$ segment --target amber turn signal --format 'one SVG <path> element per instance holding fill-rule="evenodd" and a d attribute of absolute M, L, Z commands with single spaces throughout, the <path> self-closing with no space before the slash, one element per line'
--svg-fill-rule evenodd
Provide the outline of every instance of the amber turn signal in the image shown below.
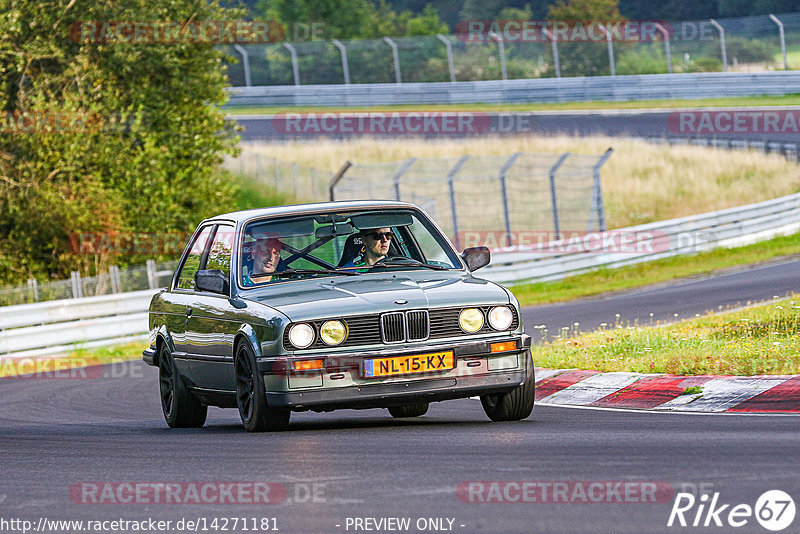
<path fill-rule="evenodd" d="M 490 352 L 494 353 L 518 350 L 517 349 L 517 341 L 508 341 L 504 342 L 494 343 L 490 344 Z"/>
<path fill-rule="evenodd" d="M 319 370 L 323 369 L 323 359 L 316 359 L 314 360 L 309 360 L 293 361 L 293 371 L 300 371 Z"/>

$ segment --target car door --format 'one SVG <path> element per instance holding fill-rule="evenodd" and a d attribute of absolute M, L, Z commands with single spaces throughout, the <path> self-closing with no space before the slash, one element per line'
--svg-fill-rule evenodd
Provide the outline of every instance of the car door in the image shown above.
<path fill-rule="evenodd" d="M 225 391 L 232 391 L 234 386 L 233 355 L 233 341 L 241 323 L 233 321 L 230 316 L 236 312 L 230 301 L 230 292 L 224 295 L 195 290 L 191 312 L 187 319 L 187 336 L 188 350 L 191 354 L 191 373 L 196 386 L 205 389 Z M 208 270 L 220 270 L 227 276 L 230 284 L 232 253 L 235 231 L 233 225 L 218 224 L 216 228 L 207 254 L 201 267 Z"/>

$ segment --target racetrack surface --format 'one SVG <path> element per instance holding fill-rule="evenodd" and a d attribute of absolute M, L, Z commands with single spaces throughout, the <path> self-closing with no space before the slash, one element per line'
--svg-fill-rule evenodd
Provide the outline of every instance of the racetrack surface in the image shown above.
<path fill-rule="evenodd" d="M 159 409 L 157 370 L 136 361 L 93 379 L 0 379 L 0 450 L 4 451 L 0 480 L 0 518 L 47 519 L 181 519 L 247 517 L 276 517 L 280 532 L 354 532 L 345 528 L 348 517 L 394 517 L 454 519 L 452 532 L 670 532 L 667 524 L 674 497 L 655 503 L 584 503 L 578 496 L 559 503 L 479 503 L 458 499 L 457 487 L 467 481 L 592 481 L 663 482 L 675 492 L 702 487 L 719 495 L 719 503 L 754 505 L 763 492 L 776 488 L 800 498 L 796 461 L 800 448 L 796 418 L 789 416 L 707 415 L 591 410 L 537 406 L 531 419 L 515 423 L 490 423 L 475 399 L 434 403 L 426 416 L 412 420 L 392 420 L 385 410 L 293 414 L 289 432 L 249 435 L 241 428 L 236 410 L 211 409 L 205 429 L 168 430 Z M 781 295 L 798 288 L 797 260 L 767 265 L 705 279 L 679 282 L 597 299 L 524 310 L 526 328 L 547 323 L 554 332 L 561 323 L 578 321 L 585 330 L 620 313 L 622 321 L 653 318 L 665 320 L 677 312 L 681 318 L 710 309 Z M 289 499 L 279 504 L 92 504 L 70 495 L 70 488 L 83 482 L 104 483 L 137 482 L 275 482 L 285 485 Z M 764 532 L 753 518 L 737 532 Z M 311 485 L 316 485 L 318 503 L 306 500 Z M 696 506 L 686 519 L 693 520 Z"/>
<path fill-rule="evenodd" d="M 276 517 L 281 532 L 345 532 L 347 517 L 454 517 L 453 532 L 665 532 L 673 497 L 657 503 L 487 503 L 461 502 L 455 490 L 466 481 L 615 481 L 667 483 L 673 492 L 701 486 L 720 494 L 721 502 L 754 504 L 762 492 L 777 488 L 797 496 L 800 491 L 795 465 L 800 448 L 795 417 L 715 416 L 595 411 L 539 406 L 530 420 L 514 423 L 490 423 L 474 399 L 433 404 L 427 416 L 411 421 L 392 420 L 385 410 L 344 411 L 327 414 L 295 414 L 289 432 L 249 435 L 240 427 L 236 410 L 211 409 L 207 427 L 197 430 L 168 430 L 158 406 L 157 371 L 137 361 L 126 377 L 89 380 L 1 380 L 4 412 L 0 418 L 0 443 L 3 453 L 1 516 L 31 519 L 159 519 L 245 517 Z M 277 482 L 286 485 L 289 497 L 306 495 L 304 485 L 317 484 L 318 502 L 267 504 L 77 504 L 70 498 L 70 487 L 80 482 L 129 482 Z M 760 528 L 753 522 L 739 531 L 754 532 Z"/>

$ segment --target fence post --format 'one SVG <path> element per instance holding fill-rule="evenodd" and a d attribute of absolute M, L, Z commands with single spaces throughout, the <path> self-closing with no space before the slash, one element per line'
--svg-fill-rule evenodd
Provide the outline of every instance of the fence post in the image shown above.
<path fill-rule="evenodd" d="M 606 36 L 608 52 L 609 59 L 610 71 L 611 76 L 615 76 L 615 63 L 614 59 L 612 38 L 611 33 L 606 29 L 604 25 L 597 25 Z"/>
<path fill-rule="evenodd" d="M 149 289 L 157 289 L 157 283 L 156 264 L 155 260 L 149 259 L 146 263 L 148 283 Z"/>
<path fill-rule="evenodd" d="M 293 186 L 294 196 L 296 198 L 298 198 L 298 190 L 297 169 L 297 164 L 296 162 L 292 162 L 291 169 L 292 167 L 292 173 L 294 188 Z"/>
<path fill-rule="evenodd" d="M 560 240 L 560 224 L 557 203 L 557 197 L 555 183 L 555 176 L 557 171 L 564 162 L 571 154 L 568 152 L 560 156 L 556 163 L 549 169 L 549 182 L 550 186 L 551 200 L 553 219 L 555 236 L 556 240 Z"/>
<path fill-rule="evenodd" d="M 35 278 L 33 278 L 28 280 L 28 285 L 30 292 L 31 290 L 33 301 L 35 302 L 39 302 L 38 284 Z"/>
<path fill-rule="evenodd" d="M 505 53 L 503 40 L 497 33 L 493 32 L 488 36 L 497 42 L 498 46 L 499 54 L 500 58 L 502 79 L 507 81 L 507 74 Z"/>
<path fill-rule="evenodd" d="M 396 83 L 402 83 L 398 49 L 396 44 L 391 38 L 384 36 L 383 40 L 392 48 L 394 65 L 396 78 Z"/>
<path fill-rule="evenodd" d="M 330 42 L 340 50 L 341 56 L 342 65 L 344 76 L 344 81 L 345 85 L 350 85 L 350 77 L 348 61 L 347 55 L 346 48 L 338 39 L 334 39 Z"/>
<path fill-rule="evenodd" d="M 600 175 L 600 169 L 613 153 L 613 148 L 609 148 L 600 158 L 593 168 L 593 186 L 592 203 L 593 201 L 592 211 L 596 210 L 598 219 L 598 229 L 602 232 L 606 232 L 606 225 L 603 202 Z M 594 213 L 592 213 L 590 219 L 589 230 L 592 230 Z"/>
<path fill-rule="evenodd" d="M 82 288 L 81 279 L 79 271 L 71 271 L 71 281 L 73 298 L 80 298 L 83 296 L 82 292 Z"/>
<path fill-rule="evenodd" d="M 554 61 L 554 66 L 557 79 L 561 77 L 559 57 L 557 45 L 557 42 L 553 34 L 548 30 L 544 27 L 544 32 L 547 37 L 551 40 L 551 44 Z"/>
<path fill-rule="evenodd" d="M 451 207 L 451 211 L 454 236 L 455 249 L 460 250 L 460 239 L 458 231 L 458 226 L 457 209 L 455 197 L 454 182 L 455 176 L 469 157 L 468 155 L 463 155 L 449 172 L 448 171 L 447 177 Z"/>
<path fill-rule="evenodd" d="M 450 81 L 455 83 L 456 79 L 455 77 L 454 60 L 452 50 L 452 44 L 445 36 L 441 34 L 436 34 L 437 38 L 444 43 L 446 47 L 446 51 L 448 59 L 448 64 L 450 76 Z"/>
<path fill-rule="evenodd" d="M 393 184 L 395 192 L 395 201 L 401 201 L 400 188 L 400 179 L 410 167 L 415 162 L 417 158 L 411 158 L 406 161 L 400 169 L 393 177 Z"/>
<path fill-rule="evenodd" d="M 243 65 L 245 81 L 245 85 L 248 87 L 252 86 L 251 79 L 251 74 L 248 53 L 245 48 L 238 44 L 234 44 L 233 47 L 242 55 L 243 61 Z"/>
<path fill-rule="evenodd" d="M 656 22 L 655 26 L 664 38 L 666 58 L 668 73 L 672 73 L 673 69 L 671 60 L 671 56 L 670 39 L 669 32 L 660 24 Z"/>
<path fill-rule="evenodd" d="M 721 51 L 723 67 L 723 72 L 727 72 L 727 60 L 725 40 L 725 34 L 724 29 L 715 19 L 710 19 L 711 24 L 720 32 Z"/>
<path fill-rule="evenodd" d="M 112 293 L 116 294 L 121 292 L 121 284 L 119 270 L 118 266 L 112 265 L 109 269 L 109 273 L 112 291 Z"/>
<path fill-rule="evenodd" d="M 779 29 L 779 34 L 784 65 L 784 70 L 789 70 L 788 63 L 786 48 L 785 38 L 784 27 L 783 23 L 775 16 L 773 14 L 769 14 L 770 19 L 778 25 Z"/>
<path fill-rule="evenodd" d="M 522 153 L 518 152 L 511 156 L 507 162 L 503 166 L 500 171 L 500 176 L 501 190 L 503 206 L 507 244 L 510 247 L 512 243 L 511 236 L 511 229 L 506 180 L 506 173 Z"/>
<path fill-rule="evenodd" d="M 290 52 L 293 69 L 294 85 L 300 85 L 300 81 L 298 60 L 296 50 L 291 44 L 287 43 L 283 43 L 283 46 L 289 50 Z"/>
<path fill-rule="evenodd" d="M 329 193 L 329 200 L 334 202 L 335 198 L 335 187 L 347 171 L 353 164 L 348 160 L 344 164 L 340 170 L 333 176 L 330 182 L 328 187 Z"/>

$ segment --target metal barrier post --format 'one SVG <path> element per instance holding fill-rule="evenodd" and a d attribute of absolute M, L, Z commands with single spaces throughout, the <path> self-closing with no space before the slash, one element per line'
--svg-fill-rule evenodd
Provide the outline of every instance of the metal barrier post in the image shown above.
<path fill-rule="evenodd" d="M 557 79 L 561 77 L 559 57 L 557 45 L 557 42 L 553 34 L 548 30 L 544 27 L 544 34 L 551 40 L 551 44 L 554 61 L 554 66 Z"/>
<path fill-rule="evenodd" d="M 450 81 L 455 83 L 456 79 L 455 76 L 454 61 L 451 42 L 442 34 L 436 34 L 437 38 L 444 43 L 446 47 L 446 51 L 448 59 L 448 64 L 450 76 Z"/>
<path fill-rule="evenodd" d="M 602 232 L 606 231 L 606 223 L 604 211 L 600 174 L 600 169 L 609 158 L 613 152 L 613 148 L 609 148 L 600 158 L 593 168 L 593 184 L 592 203 L 593 201 L 592 211 L 596 210 L 598 219 L 598 229 Z M 594 213 L 592 213 L 589 224 L 589 230 L 592 230 L 593 224 Z"/>
<path fill-rule="evenodd" d="M 668 73 L 673 73 L 673 69 L 671 60 L 671 56 L 670 41 L 669 32 L 660 24 L 656 22 L 655 26 L 664 38 L 666 58 Z"/>
<path fill-rule="evenodd" d="M 401 201 L 400 188 L 400 179 L 410 167 L 415 162 L 417 158 L 411 158 L 405 162 L 398 172 L 394 175 L 392 180 L 395 192 L 395 201 Z"/>
<path fill-rule="evenodd" d="M 558 212 L 555 182 L 555 175 L 557 171 L 564 162 L 571 154 L 568 152 L 563 154 L 549 170 L 549 178 L 551 197 L 551 202 L 555 236 L 556 240 L 560 239 L 560 224 Z"/>
<path fill-rule="evenodd" d="M 340 50 L 341 56 L 342 65 L 344 76 L 344 84 L 349 86 L 350 82 L 350 77 L 348 61 L 347 55 L 346 48 L 338 39 L 334 39 L 330 42 Z"/>
<path fill-rule="evenodd" d="M 454 185 L 455 176 L 469 157 L 468 155 L 463 155 L 449 172 L 448 171 L 447 177 L 451 207 L 451 212 L 453 227 L 454 239 L 454 243 L 457 250 L 460 250 L 460 239 L 458 231 L 458 225 L 457 210 Z"/>
<path fill-rule="evenodd" d="M 715 19 L 710 19 L 711 24 L 720 32 L 721 51 L 723 67 L 723 72 L 727 72 L 727 60 L 725 40 L 725 34 L 724 29 Z"/>
<path fill-rule="evenodd" d="M 769 14 L 770 19 L 778 25 L 779 29 L 779 34 L 784 65 L 784 70 L 789 70 L 788 63 L 786 48 L 785 38 L 784 27 L 783 23 L 775 16 L 773 14 Z"/>
<path fill-rule="evenodd" d="M 38 284 L 35 278 L 33 278 L 28 280 L 28 286 L 32 294 L 32 297 L 34 302 L 39 302 Z"/>
<path fill-rule="evenodd" d="M 398 49 L 396 44 L 393 40 L 388 37 L 383 37 L 383 40 L 392 48 L 394 65 L 396 78 L 396 83 L 402 83 L 401 76 L 400 66 L 399 61 L 399 56 Z"/>
<path fill-rule="evenodd" d="M 112 265 L 109 269 L 109 273 L 111 285 L 112 293 L 121 293 L 121 284 L 119 270 L 118 266 Z"/>
<path fill-rule="evenodd" d="M 609 59 L 610 71 L 611 76 L 615 76 L 615 65 L 613 49 L 612 38 L 611 33 L 602 25 L 597 25 L 606 36 L 608 52 Z"/>
<path fill-rule="evenodd" d="M 353 164 L 348 160 L 344 164 L 340 170 L 333 176 L 329 184 L 328 191 L 329 189 L 329 201 L 335 201 L 335 187 L 348 170 Z"/>
<path fill-rule="evenodd" d="M 497 42 L 499 52 L 501 68 L 502 79 L 507 81 L 507 74 L 505 53 L 503 40 L 497 33 L 493 32 L 488 36 Z"/>
<path fill-rule="evenodd" d="M 249 58 L 248 53 L 245 48 L 238 44 L 234 44 L 233 47 L 242 55 L 243 61 L 243 65 L 245 80 L 245 85 L 250 88 L 251 84 L 251 74 L 250 69 Z"/>
<path fill-rule="evenodd" d="M 506 174 L 507 172 L 521 154 L 519 151 L 511 156 L 501 169 L 499 174 L 500 178 L 502 199 L 504 215 L 507 243 L 510 248 L 511 245 L 511 232 L 510 217 L 506 181 Z"/>
<path fill-rule="evenodd" d="M 150 259 L 146 262 L 148 285 L 150 289 L 157 289 L 157 283 L 156 264 L 155 260 Z"/>
<path fill-rule="evenodd" d="M 81 279 L 79 271 L 71 271 L 71 281 L 73 298 L 80 298 L 83 296 L 82 291 Z"/>
<path fill-rule="evenodd" d="M 298 60 L 296 50 L 291 44 L 287 43 L 283 43 L 283 46 L 289 50 L 291 58 L 293 69 L 294 85 L 300 85 L 300 81 Z"/>

